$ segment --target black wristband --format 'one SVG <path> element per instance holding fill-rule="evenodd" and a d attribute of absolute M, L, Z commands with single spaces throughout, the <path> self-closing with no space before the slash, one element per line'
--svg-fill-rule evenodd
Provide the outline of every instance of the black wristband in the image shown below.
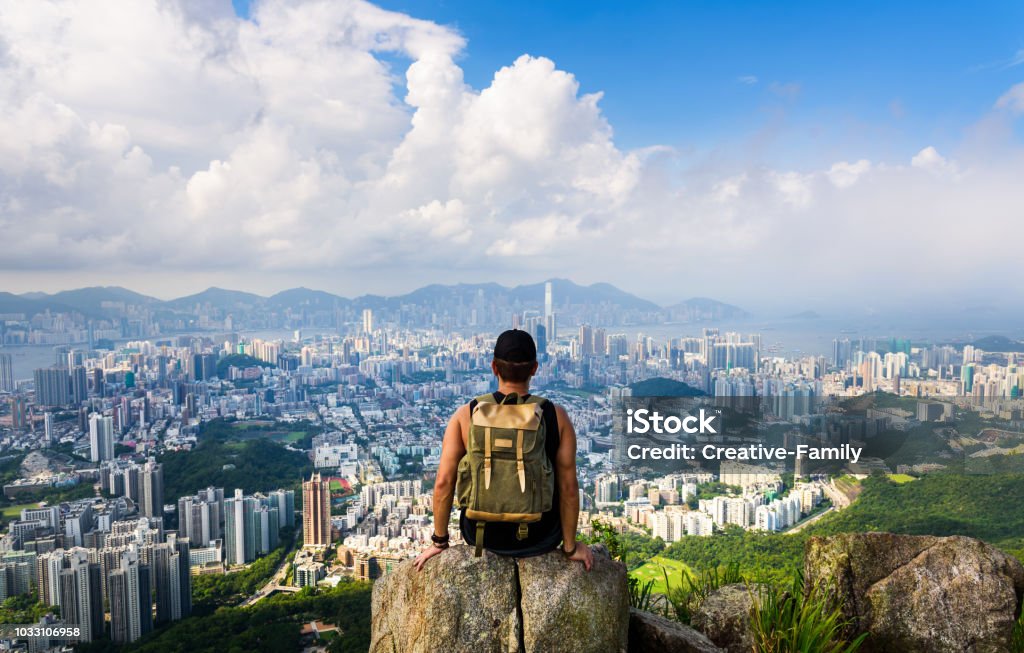
<path fill-rule="evenodd" d="M 442 537 L 432 533 L 431 537 L 431 541 L 436 544 L 444 544 L 449 542 L 450 538 L 450 534 L 446 534 Z"/>
<path fill-rule="evenodd" d="M 578 545 L 574 545 L 574 546 L 571 550 L 567 551 L 564 548 L 562 549 L 563 553 L 566 557 L 570 557 L 575 554 Z"/>

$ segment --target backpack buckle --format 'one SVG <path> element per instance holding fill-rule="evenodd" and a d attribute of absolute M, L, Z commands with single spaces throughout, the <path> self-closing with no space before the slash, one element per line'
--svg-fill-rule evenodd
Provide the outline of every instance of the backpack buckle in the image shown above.
<path fill-rule="evenodd" d="M 519 523 L 517 530 L 516 535 L 517 540 L 521 541 L 525 539 L 528 535 L 528 523 Z"/>

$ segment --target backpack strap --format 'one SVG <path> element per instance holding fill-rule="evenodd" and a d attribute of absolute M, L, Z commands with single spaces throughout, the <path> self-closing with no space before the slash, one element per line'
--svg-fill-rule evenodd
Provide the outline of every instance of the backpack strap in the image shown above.
<path fill-rule="evenodd" d="M 485 427 L 484 442 L 485 450 L 483 470 L 484 472 L 484 488 L 489 489 L 491 477 L 491 431 L 490 427 Z M 478 406 L 484 403 L 488 403 L 492 404 L 496 403 L 495 399 L 492 393 L 487 393 L 476 397 L 470 404 L 471 416 L 471 427 L 473 422 L 473 414 Z"/>
<path fill-rule="evenodd" d="M 493 393 L 487 393 L 482 395 L 475 397 L 474 401 L 478 404 L 481 403 L 496 403 Z"/>
<path fill-rule="evenodd" d="M 517 429 L 516 448 L 517 470 L 521 492 L 525 494 L 525 477 L 524 454 L 523 448 L 524 446 L 524 429 Z"/>
<path fill-rule="evenodd" d="M 486 426 L 484 432 L 484 444 L 485 448 L 484 463 L 484 488 L 489 489 L 491 477 L 491 459 L 492 455 L 491 450 L 491 426 Z"/>
<path fill-rule="evenodd" d="M 476 521 L 475 546 L 474 557 L 481 557 L 482 553 L 484 537 L 484 533 L 485 521 Z"/>

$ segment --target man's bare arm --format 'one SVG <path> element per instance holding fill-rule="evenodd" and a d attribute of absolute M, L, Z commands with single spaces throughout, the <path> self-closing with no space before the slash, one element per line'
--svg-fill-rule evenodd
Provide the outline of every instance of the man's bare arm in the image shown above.
<path fill-rule="evenodd" d="M 448 532 L 450 514 L 453 502 L 458 466 L 466 451 L 462 435 L 462 424 L 468 422 L 468 406 L 464 405 L 458 409 L 449 422 L 443 437 L 441 455 L 433 493 L 434 532 L 441 537 Z"/>
<path fill-rule="evenodd" d="M 583 563 L 586 570 L 590 570 L 593 563 L 592 553 L 587 546 L 576 542 L 579 514 L 579 488 L 576 464 L 576 433 L 568 415 L 561 407 L 555 406 L 559 424 L 560 442 L 556 457 L 556 479 L 559 489 L 559 506 L 563 536 L 563 552 L 573 552 L 569 559 Z"/>
<path fill-rule="evenodd" d="M 560 514 L 562 527 L 564 548 L 571 551 L 575 547 L 579 515 L 579 490 L 576 463 L 577 442 L 574 427 L 568 415 L 562 407 L 556 405 L 556 413 L 558 418 L 560 441 L 556 457 L 556 479 L 559 489 Z"/>

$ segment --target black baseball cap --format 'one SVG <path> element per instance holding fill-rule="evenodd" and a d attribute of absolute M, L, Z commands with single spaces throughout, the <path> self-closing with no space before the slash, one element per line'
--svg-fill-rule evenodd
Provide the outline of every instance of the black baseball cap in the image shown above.
<path fill-rule="evenodd" d="M 517 329 L 505 330 L 498 336 L 494 350 L 494 358 L 514 363 L 536 362 L 537 358 L 537 350 L 534 340 L 528 332 Z"/>

